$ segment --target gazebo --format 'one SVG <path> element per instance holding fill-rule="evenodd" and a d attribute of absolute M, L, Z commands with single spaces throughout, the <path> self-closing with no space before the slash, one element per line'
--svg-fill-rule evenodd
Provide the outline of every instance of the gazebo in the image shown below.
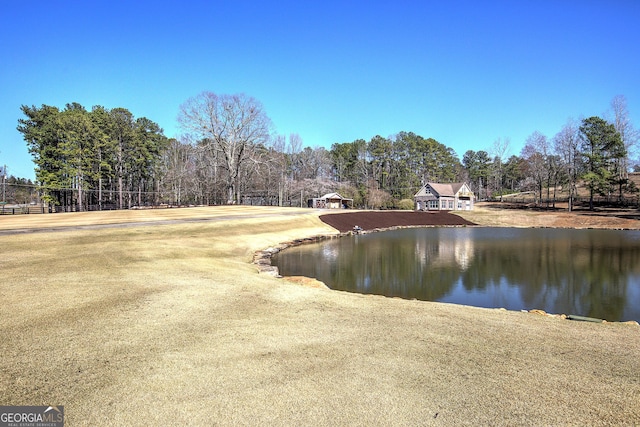
<path fill-rule="evenodd" d="M 353 199 L 349 199 L 342 197 L 338 192 L 332 192 L 334 193 L 329 193 L 319 198 L 313 198 L 308 200 L 308 207 L 312 208 L 329 209 L 345 209 L 353 207 Z"/>

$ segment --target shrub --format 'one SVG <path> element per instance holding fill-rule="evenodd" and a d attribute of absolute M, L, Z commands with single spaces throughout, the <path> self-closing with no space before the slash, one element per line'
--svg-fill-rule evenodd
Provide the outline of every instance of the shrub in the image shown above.
<path fill-rule="evenodd" d="M 403 199 L 398 202 L 396 207 L 399 209 L 406 210 L 413 210 L 414 208 L 414 201 L 410 199 Z"/>

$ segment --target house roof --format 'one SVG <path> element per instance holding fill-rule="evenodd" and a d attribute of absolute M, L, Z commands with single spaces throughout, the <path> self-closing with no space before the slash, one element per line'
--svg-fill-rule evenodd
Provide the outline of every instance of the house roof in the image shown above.
<path fill-rule="evenodd" d="M 339 193 L 335 192 L 331 193 L 328 193 L 317 199 L 332 200 L 334 200 L 353 201 L 353 199 L 347 198 L 342 197 Z"/>
<path fill-rule="evenodd" d="M 327 193 L 320 198 L 325 199 L 340 199 L 342 200 L 343 198 L 339 193 L 335 192 L 331 193 Z"/>
<path fill-rule="evenodd" d="M 430 182 L 423 186 L 415 196 L 426 196 L 426 187 L 428 186 L 439 196 L 454 197 L 466 183 L 447 183 L 449 184 L 434 183 Z"/>

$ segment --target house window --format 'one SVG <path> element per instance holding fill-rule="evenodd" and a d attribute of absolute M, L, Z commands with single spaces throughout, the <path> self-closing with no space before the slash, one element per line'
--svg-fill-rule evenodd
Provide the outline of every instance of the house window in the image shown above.
<path fill-rule="evenodd" d="M 438 201 L 436 200 L 430 200 L 429 203 L 429 209 L 438 209 Z"/>
<path fill-rule="evenodd" d="M 462 201 L 458 201 L 458 210 L 462 210 L 463 207 L 461 206 L 463 206 Z"/>
<path fill-rule="evenodd" d="M 454 201 L 452 200 L 449 201 L 449 207 L 448 205 L 449 210 L 453 210 L 454 206 Z"/>

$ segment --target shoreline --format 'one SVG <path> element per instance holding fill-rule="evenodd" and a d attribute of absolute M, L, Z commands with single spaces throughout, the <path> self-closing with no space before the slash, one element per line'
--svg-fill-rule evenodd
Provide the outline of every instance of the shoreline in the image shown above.
<path fill-rule="evenodd" d="M 516 226 L 486 226 L 464 221 L 459 224 L 447 225 L 428 224 L 412 225 L 399 225 L 371 228 L 371 224 L 376 222 L 368 220 L 369 228 L 357 230 L 345 231 L 337 230 L 339 234 L 319 235 L 285 242 L 254 252 L 252 264 L 256 266 L 260 274 L 265 274 L 303 286 L 307 286 L 335 291 L 317 278 L 305 276 L 284 276 L 280 274 L 277 266 L 272 265 L 272 257 L 280 252 L 293 247 L 308 244 L 320 243 L 324 241 L 359 234 L 365 234 L 413 228 L 427 228 L 468 227 L 495 227 L 518 228 L 556 228 L 581 230 L 598 229 L 593 227 L 536 226 L 532 227 Z M 518 310 L 510 310 L 503 307 L 481 307 L 471 306 L 471 307 L 527 313 L 557 318 L 565 320 L 595 323 L 626 324 L 640 326 L 639 322 L 635 320 L 611 321 L 603 319 L 573 314 L 559 313 L 549 313 L 542 309 Z M 350 212 L 342 212 L 320 215 L 319 217 L 322 221 L 335 228 L 331 223 L 341 225 L 343 229 L 350 226 L 358 227 L 357 223 L 366 212 L 357 212 L 358 216 Z M 325 221 L 324 217 L 335 218 L 339 216 L 344 217 L 342 221 Z M 611 230 L 630 231 L 638 229 L 630 228 L 606 228 Z M 374 295 L 389 298 L 383 295 L 352 292 L 347 292 L 362 295 Z M 467 306 L 467 304 L 452 304 L 460 306 Z M 433 303 L 441 303 L 437 301 L 427 301 Z"/>
<path fill-rule="evenodd" d="M 274 246 L 254 252 L 253 263 L 257 266 L 260 273 L 265 273 L 275 276 L 279 276 L 277 267 L 271 264 L 271 257 L 286 248 L 307 244 L 316 243 L 329 239 L 337 238 L 349 235 L 388 231 L 405 228 L 434 227 L 457 227 L 472 226 L 477 225 L 447 212 L 384 211 L 363 211 L 359 210 L 347 212 L 340 211 L 332 212 L 321 212 L 318 217 L 322 222 L 335 229 L 338 234 L 320 235 L 280 243 Z"/>

